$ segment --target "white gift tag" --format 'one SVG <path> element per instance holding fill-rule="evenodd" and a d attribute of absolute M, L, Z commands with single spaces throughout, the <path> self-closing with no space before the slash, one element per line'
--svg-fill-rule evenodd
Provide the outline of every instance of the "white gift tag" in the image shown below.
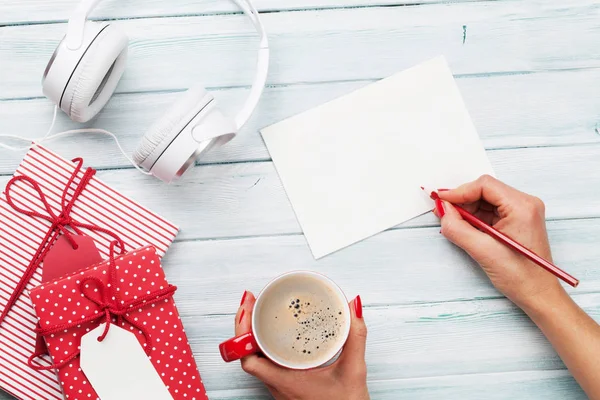
<path fill-rule="evenodd" d="M 174 400 L 170 394 L 135 335 L 113 324 L 110 328 L 106 338 L 100 343 L 97 339 L 103 334 L 105 323 L 83 336 L 81 340 L 81 368 L 101 400 L 129 400 L 134 399 L 157 400 Z"/>

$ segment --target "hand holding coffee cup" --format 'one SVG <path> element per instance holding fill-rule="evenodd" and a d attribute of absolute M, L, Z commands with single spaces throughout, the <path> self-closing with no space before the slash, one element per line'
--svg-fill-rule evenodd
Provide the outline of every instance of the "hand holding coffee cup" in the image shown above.
<path fill-rule="evenodd" d="M 242 358 L 242 368 L 248 373 L 263 381 L 276 399 L 337 399 L 364 400 L 369 398 L 366 382 L 365 348 L 367 331 L 362 315 L 362 304 L 359 296 L 348 304 L 340 288 L 327 278 L 317 273 L 301 271 L 283 275 L 268 284 L 256 299 L 252 293 L 245 292 L 235 320 L 235 332 L 238 336 L 221 344 L 220 348 L 223 358 L 227 361 Z"/>

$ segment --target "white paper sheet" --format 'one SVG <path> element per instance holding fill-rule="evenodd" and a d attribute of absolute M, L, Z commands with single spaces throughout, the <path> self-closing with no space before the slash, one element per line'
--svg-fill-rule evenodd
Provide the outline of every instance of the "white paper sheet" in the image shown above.
<path fill-rule="evenodd" d="M 442 56 L 431 60 L 360 89 L 352 93 L 263 129 L 262 134 L 315 259 L 319 258 L 426 212 L 432 208 L 432 203 L 421 193 L 420 186 L 435 188 L 450 188 L 493 172 L 465 106 L 448 65 Z"/>

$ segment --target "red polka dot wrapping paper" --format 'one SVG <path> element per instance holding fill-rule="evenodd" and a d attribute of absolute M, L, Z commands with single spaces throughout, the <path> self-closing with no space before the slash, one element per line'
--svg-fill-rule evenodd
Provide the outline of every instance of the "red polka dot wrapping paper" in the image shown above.
<path fill-rule="evenodd" d="M 78 221 L 101 225 L 116 231 L 123 238 L 127 252 L 151 244 L 161 256 L 165 254 L 178 232 L 177 226 L 106 184 L 95 175 L 74 205 L 71 215 Z M 63 397 L 55 371 L 35 371 L 27 366 L 27 359 L 35 349 L 36 337 L 34 330 L 37 321 L 29 297 L 23 292 L 0 328 L 0 387 L 21 400 L 59 400 Z M 4 309 L 9 299 L 49 228 L 50 222 L 20 214 L 9 207 L 4 191 L 0 196 L 0 310 Z M 61 195 L 70 177 L 75 170 L 75 164 L 42 146 L 36 146 L 27 153 L 15 172 L 15 176 L 26 175 L 36 180 L 39 184 L 53 210 L 58 213 L 60 209 Z M 37 196 L 28 185 L 18 185 L 12 189 L 12 198 L 18 205 L 43 213 L 42 204 L 35 200 Z M 84 233 L 92 238 L 103 259 L 108 257 L 108 249 L 111 239 L 106 235 L 83 229 Z M 33 276 L 25 289 L 29 290 L 41 284 L 41 267 Z M 78 176 L 76 182 L 84 175 L 83 169 Z"/>
<path fill-rule="evenodd" d="M 157 303 L 135 307 L 126 316 L 145 329 L 151 338 L 152 349 L 149 358 L 175 400 L 206 400 L 207 396 L 180 318 L 173 297 Z M 82 280 L 88 277 L 95 277 L 108 285 L 108 261 L 37 287 L 30 291 L 30 296 L 41 327 L 73 322 L 101 312 L 96 304 L 82 294 L 79 286 Z M 169 286 L 154 247 L 148 246 L 116 258 L 116 282 L 114 286 L 120 300 L 125 302 L 133 300 Z M 99 317 L 98 321 L 85 323 L 45 337 L 52 360 L 58 363 L 80 348 L 81 337 L 98 326 L 104 319 Z M 73 400 L 97 399 L 98 397 L 80 368 L 79 357 L 59 370 L 58 375 L 66 399 Z M 140 331 L 132 327 L 124 320 L 121 326 L 135 333 L 141 344 L 146 343 Z"/>

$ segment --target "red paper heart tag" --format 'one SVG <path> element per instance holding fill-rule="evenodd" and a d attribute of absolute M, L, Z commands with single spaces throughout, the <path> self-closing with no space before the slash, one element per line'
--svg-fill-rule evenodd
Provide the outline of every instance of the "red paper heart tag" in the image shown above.
<path fill-rule="evenodd" d="M 71 236 L 78 246 L 76 250 L 63 234 L 55 242 L 43 261 L 42 268 L 42 284 L 68 274 L 101 262 L 102 258 L 91 237 L 87 236 L 75 235 Z M 36 342 L 36 353 L 41 354 L 47 354 L 47 349 L 44 339 L 38 335 Z"/>

